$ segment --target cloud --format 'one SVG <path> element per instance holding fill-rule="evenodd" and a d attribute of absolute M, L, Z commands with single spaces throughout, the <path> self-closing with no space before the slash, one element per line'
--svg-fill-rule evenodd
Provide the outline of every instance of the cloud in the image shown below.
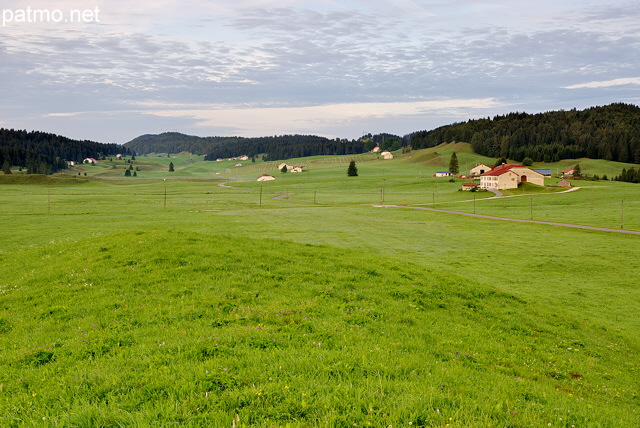
<path fill-rule="evenodd" d="M 563 87 L 565 89 L 588 89 L 605 88 L 614 86 L 631 85 L 640 85 L 640 77 L 635 77 L 631 78 L 620 78 L 611 80 L 601 81 L 595 81 L 567 86 Z"/>
<path fill-rule="evenodd" d="M 501 102 L 491 99 L 443 99 L 439 100 L 378 103 L 345 103 L 300 107 L 256 107 L 232 108 L 216 105 L 191 105 L 152 103 L 139 103 L 149 109 L 137 111 L 145 114 L 170 118 L 187 118 L 195 120 L 198 127 L 213 129 L 221 127 L 235 129 L 234 134 L 255 136 L 293 133 L 319 133 L 324 135 L 331 134 L 330 130 L 354 122 L 373 121 L 379 118 L 399 118 L 413 116 L 438 115 L 466 117 L 500 106 Z"/>

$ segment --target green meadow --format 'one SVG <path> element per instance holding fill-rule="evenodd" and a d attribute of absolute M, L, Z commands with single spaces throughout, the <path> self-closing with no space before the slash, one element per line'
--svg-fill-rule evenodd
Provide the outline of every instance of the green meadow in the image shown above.
<path fill-rule="evenodd" d="M 171 426 L 253 427 L 628 427 L 640 425 L 640 337 L 639 236 L 530 223 L 518 223 L 414 209 L 424 208 L 640 231 L 640 193 L 637 185 L 607 181 L 576 180 L 577 191 L 527 186 L 493 199 L 490 192 L 459 192 L 463 179 L 433 178 L 435 171 L 446 170 L 451 152 L 456 151 L 462 170 L 495 161 L 472 153 L 466 144 L 449 144 L 381 160 L 374 154 L 289 160 L 290 165 L 305 166 L 305 172 L 281 174 L 275 162 L 204 162 L 201 157 L 183 154 L 137 157 L 132 163 L 116 160 L 78 166 L 55 176 L 0 175 L 0 427 L 122 427 Z M 532 167 L 556 170 L 580 163 L 584 174 L 614 176 L 626 165 L 585 159 Z M 357 161 L 359 177 L 345 176 L 350 159 Z M 129 165 L 139 169 L 136 177 L 123 177 Z M 265 172 L 276 177 L 274 181 L 256 182 Z"/>

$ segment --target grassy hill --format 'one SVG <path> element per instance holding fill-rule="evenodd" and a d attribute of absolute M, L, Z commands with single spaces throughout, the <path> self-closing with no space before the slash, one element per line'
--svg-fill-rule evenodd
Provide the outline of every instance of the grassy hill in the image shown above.
<path fill-rule="evenodd" d="M 283 175 L 261 161 L 237 167 L 227 162 L 205 162 L 190 156 L 136 158 L 139 177 L 112 176 L 113 165 L 80 166 L 73 176 L 57 175 L 29 185 L 32 176 L 0 176 L 0 242 L 0 374 L 0 426 L 144 426 L 164 424 L 195 426 L 331 426 L 637 426 L 638 421 L 640 297 L 637 236 L 457 216 L 402 208 L 402 204 L 498 215 L 620 227 L 620 200 L 624 200 L 625 228 L 640 230 L 640 204 L 636 184 L 591 181 L 577 192 L 493 199 L 458 191 L 460 183 L 430 177 L 441 166 L 426 164 L 431 160 L 447 161 L 454 148 L 462 162 L 482 161 L 459 145 L 415 151 L 386 162 L 371 154 L 358 156 L 359 177 L 345 177 L 349 157 L 302 158 L 309 172 Z M 262 167 L 277 177 L 275 182 L 256 183 Z M 372 208 L 382 198 L 400 208 Z M 130 164 L 113 160 L 117 171 Z M 176 173 L 168 173 L 169 161 L 175 163 Z"/>

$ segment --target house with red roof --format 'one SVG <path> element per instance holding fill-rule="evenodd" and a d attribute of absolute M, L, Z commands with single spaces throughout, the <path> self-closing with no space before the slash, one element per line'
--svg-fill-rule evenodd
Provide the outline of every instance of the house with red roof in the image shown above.
<path fill-rule="evenodd" d="M 520 183 L 529 182 L 537 185 L 544 186 L 544 175 L 524 166 L 515 164 L 504 164 L 480 175 L 480 187 L 483 189 L 494 189 L 501 190 L 517 188 Z"/>
<path fill-rule="evenodd" d="M 573 175 L 575 169 L 574 167 L 570 167 L 562 171 L 562 174 L 565 175 Z"/>

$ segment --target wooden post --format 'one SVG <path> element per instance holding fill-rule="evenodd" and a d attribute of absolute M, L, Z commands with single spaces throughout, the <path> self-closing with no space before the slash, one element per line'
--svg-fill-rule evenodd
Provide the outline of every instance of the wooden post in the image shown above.
<path fill-rule="evenodd" d="M 621 204 L 621 229 L 624 229 L 624 201 L 622 201 Z"/>

